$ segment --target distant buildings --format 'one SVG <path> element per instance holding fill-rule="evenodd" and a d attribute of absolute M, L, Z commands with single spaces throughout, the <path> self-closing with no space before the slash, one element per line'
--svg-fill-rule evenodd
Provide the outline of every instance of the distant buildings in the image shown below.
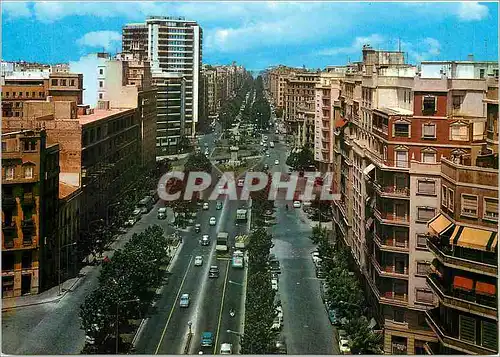
<path fill-rule="evenodd" d="M 276 106 L 283 109 L 283 118 L 291 124 L 288 129 L 298 147 L 310 143 L 307 124 L 311 115 L 314 119 L 314 155 L 321 172 L 332 171 L 334 175 L 334 187 L 341 199 L 333 202 L 333 234 L 337 242 L 348 247 L 378 322 L 384 328 L 384 351 L 388 354 L 460 353 L 477 354 L 495 354 L 498 350 L 497 292 L 498 160 L 498 63 L 472 61 L 427 61 L 421 63 L 420 68 L 406 63 L 403 52 L 375 50 L 369 46 L 363 46 L 362 61 L 342 66 L 331 66 L 315 76 L 304 72 L 281 66 L 270 69 L 266 74 L 266 83 Z M 309 110 L 314 102 L 314 113 Z"/>

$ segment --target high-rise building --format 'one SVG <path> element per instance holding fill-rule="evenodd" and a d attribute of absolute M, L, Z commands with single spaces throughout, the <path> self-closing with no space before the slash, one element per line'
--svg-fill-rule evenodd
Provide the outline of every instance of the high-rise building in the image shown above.
<path fill-rule="evenodd" d="M 194 136 L 198 117 L 199 84 L 202 59 L 202 28 L 194 21 L 189 21 L 182 17 L 169 17 L 153 16 L 148 18 L 144 24 L 135 24 L 123 26 L 123 52 L 141 52 L 151 63 L 152 67 L 160 69 L 165 72 L 182 74 L 186 80 L 185 117 L 185 125 L 183 135 Z"/>

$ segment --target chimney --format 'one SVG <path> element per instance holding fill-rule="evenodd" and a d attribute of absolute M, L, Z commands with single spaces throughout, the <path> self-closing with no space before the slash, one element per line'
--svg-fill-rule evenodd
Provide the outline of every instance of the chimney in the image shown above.
<path fill-rule="evenodd" d="M 469 61 L 474 61 L 474 55 L 472 54 L 468 54 L 467 59 Z"/>

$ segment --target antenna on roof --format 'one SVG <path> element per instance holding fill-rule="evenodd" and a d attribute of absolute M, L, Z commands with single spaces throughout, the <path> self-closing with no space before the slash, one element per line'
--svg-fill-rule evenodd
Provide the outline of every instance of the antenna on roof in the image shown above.
<path fill-rule="evenodd" d="M 401 52 L 401 41 L 399 36 L 398 39 L 398 52 Z"/>

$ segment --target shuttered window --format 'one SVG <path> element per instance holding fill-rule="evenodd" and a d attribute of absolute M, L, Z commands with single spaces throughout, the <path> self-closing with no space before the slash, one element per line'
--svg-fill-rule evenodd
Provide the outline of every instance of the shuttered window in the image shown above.
<path fill-rule="evenodd" d="M 435 215 L 435 210 L 434 208 L 424 207 L 418 207 L 417 216 L 417 220 L 422 221 L 428 221 L 432 219 Z"/>
<path fill-rule="evenodd" d="M 496 323 L 494 323 L 486 321 L 482 321 L 481 325 L 482 327 L 482 334 L 481 338 L 482 346 L 493 350 L 497 350 L 498 338 L 498 331 Z"/>
<path fill-rule="evenodd" d="M 396 151 L 396 166 L 405 168 L 408 167 L 408 152 L 404 151 Z"/>
<path fill-rule="evenodd" d="M 435 138 L 436 136 L 436 125 L 434 124 L 423 124 L 422 127 L 422 133 L 423 138 Z"/>
<path fill-rule="evenodd" d="M 435 181 L 425 181 L 419 180 L 418 183 L 418 192 L 419 194 L 423 194 L 434 195 L 435 193 Z"/>
<path fill-rule="evenodd" d="M 430 263 L 424 262 L 417 262 L 417 274 L 420 275 L 426 275 L 429 273 L 430 269 Z"/>
<path fill-rule="evenodd" d="M 420 302 L 429 303 L 433 303 L 433 295 L 432 291 L 425 289 L 417 289 L 416 292 L 416 300 Z"/>
<path fill-rule="evenodd" d="M 456 125 L 450 127 L 451 133 L 451 140 L 462 141 L 468 141 L 469 139 L 468 125 Z"/>
<path fill-rule="evenodd" d="M 417 234 L 417 248 L 422 249 L 427 249 L 427 236 L 423 234 Z"/>
<path fill-rule="evenodd" d="M 454 211 L 454 191 L 452 189 L 448 189 L 448 208 L 450 211 Z"/>
<path fill-rule="evenodd" d="M 498 199 L 486 197 L 484 199 L 484 212 L 483 217 L 486 219 L 492 219 L 497 220 L 498 218 Z"/>
<path fill-rule="evenodd" d="M 475 343 L 476 332 L 475 319 L 473 318 L 462 315 L 460 315 L 459 318 L 459 339 L 461 340 L 470 342 Z"/>
<path fill-rule="evenodd" d="M 448 202 L 447 197 L 447 187 L 443 185 L 442 188 L 441 200 L 441 204 L 443 207 L 447 207 Z"/>
<path fill-rule="evenodd" d="M 477 217 L 477 212 L 478 200 L 477 196 L 462 194 L 461 210 L 461 214 L 465 216 L 476 217 Z"/>

